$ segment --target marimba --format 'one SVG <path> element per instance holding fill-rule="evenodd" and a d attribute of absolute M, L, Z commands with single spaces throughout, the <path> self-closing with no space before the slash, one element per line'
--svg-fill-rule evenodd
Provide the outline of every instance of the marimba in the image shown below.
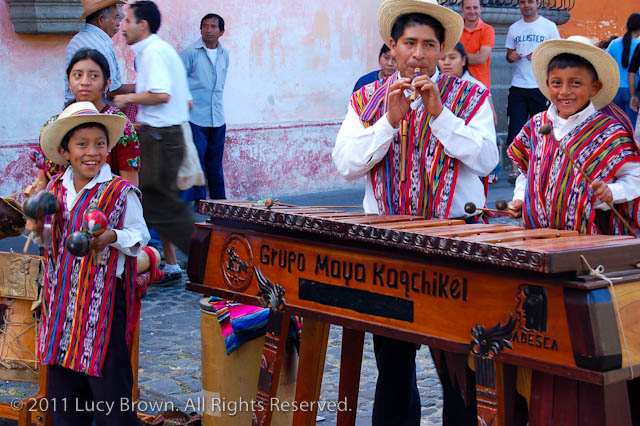
<path fill-rule="evenodd" d="M 190 247 L 187 289 L 251 304 L 270 303 L 274 312 L 287 312 L 277 318 L 286 322 L 290 312 L 304 317 L 296 398 L 297 402 L 318 400 L 329 323 L 344 326 L 339 398 L 346 398 L 349 410 L 338 413 L 338 425 L 355 424 L 363 336 L 365 331 L 431 346 L 436 364 L 445 363 L 454 377 L 467 365 L 474 367 L 479 421 L 501 426 L 516 424 L 516 390 L 528 400 L 529 425 L 632 425 L 632 406 L 637 403 L 633 379 L 640 375 L 640 274 L 640 240 L 623 236 L 582 236 L 573 231 L 546 229 L 528 230 L 507 224 L 468 224 L 460 220 L 430 220 L 409 216 L 379 216 L 317 208 L 266 207 L 255 203 L 202 201 L 199 211 L 211 218 L 197 227 Z M 267 365 L 258 398 L 265 398 L 277 386 L 280 324 L 271 324 L 271 344 L 265 343 L 264 357 Z M 315 412 L 296 411 L 294 425 L 314 425 Z M 257 415 L 254 423 L 269 424 L 269 411 Z"/>

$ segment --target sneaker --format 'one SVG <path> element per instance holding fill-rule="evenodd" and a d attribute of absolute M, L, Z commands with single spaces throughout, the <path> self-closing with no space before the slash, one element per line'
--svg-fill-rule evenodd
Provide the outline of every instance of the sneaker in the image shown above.
<path fill-rule="evenodd" d="M 174 283 L 182 279 L 182 268 L 178 267 L 177 269 L 171 268 L 170 267 L 168 272 L 166 266 L 163 268 L 164 278 L 163 280 L 152 283 L 155 285 L 165 285 Z"/>
<path fill-rule="evenodd" d="M 488 183 L 490 184 L 497 183 L 498 181 L 498 175 L 496 174 L 489 174 L 488 179 Z"/>

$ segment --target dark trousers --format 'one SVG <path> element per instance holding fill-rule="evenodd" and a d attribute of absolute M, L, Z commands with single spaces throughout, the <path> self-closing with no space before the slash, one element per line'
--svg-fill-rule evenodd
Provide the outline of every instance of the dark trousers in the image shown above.
<path fill-rule="evenodd" d="M 507 146 L 511 144 L 526 122 L 534 115 L 548 108 L 548 101 L 538 88 L 529 89 L 521 88 L 512 86 L 509 90 L 508 99 L 508 106 L 507 111 L 509 119 L 509 123 L 507 141 Z"/>
<path fill-rule="evenodd" d="M 420 422 L 421 410 L 419 392 L 417 386 L 415 356 L 416 358 L 417 345 L 413 343 L 397 340 L 377 335 L 373 335 L 374 350 L 378 372 L 372 418 L 372 426 L 418 426 Z"/>
<path fill-rule="evenodd" d="M 223 158 L 226 130 L 226 124 L 219 127 L 202 127 L 190 122 L 194 143 L 199 155 L 200 162 L 206 178 L 210 199 L 226 199 L 225 190 L 223 168 Z M 195 200 L 206 199 L 206 188 L 203 186 L 189 188 L 183 198 L 187 200 Z"/>
<path fill-rule="evenodd" d="M 155 128 L 144 126 L 138 132 L 141 150 L 141 164 L 139 177 L 144 215 L 147 225 L 154 228 L 161 235 L 168 239 L 183 252 L 188 255 L 192 232 L 195 230 L 195 219 L 184 201 L 180 199 L 180 194 L 176 184 L 177 173 L 184 155 L 184 139 L 181 127 L 177 125 L 172 127 L 160 128 Z"/>
<path fill-rule="evenodd" d="M 129 352 L 125 338 L 125 302 L 123 292 L 118 282 L 114 304 L 114 310 L 110 336 L 104 363 L 101 372 L 103 377 L 94 377 L 56 365 L 48 366 L 48 391 L 49 405 L 54 426 L 91 426 L 94 419 L 96 426 L 122 426 L 139 425 L 136 412 L 132 410 L 132 395 L 133 377 Z M 110 413 L 108 407 L 113 407 Z"/>
<path fill-rule="evenodd" d="M 412 343 L 374 335 L 373 339 L 374 349 L 378 371 L 372 419 L 372 426 L 416 426 L 420 425 L 421 409 L 420 397 L 417 385 L 415 356 L 418 346 Z M 477 426 L 477 413 L 475 393 L 470 392 L 471 399 L 466 405 L 462 396 L 462 390 L 453 385 L 446 367 L 439 374 L 443 391 L 443 410 L 442 414 L 443 426 Z M 467 376 L 469 381 L 473 381 L 469 386 L 474 386 L 473 373 L 469 370 Z"/>

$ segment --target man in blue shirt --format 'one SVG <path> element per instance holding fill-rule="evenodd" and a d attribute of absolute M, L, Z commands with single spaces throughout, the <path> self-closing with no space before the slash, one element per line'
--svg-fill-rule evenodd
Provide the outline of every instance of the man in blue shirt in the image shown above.
<path fill-rule="evenodd" d="M 358 91 L 361 87 L 391 75 L 397 70 L 397 65 L 395 57 L 391 53 L 389 47 L 383 44 L 379 54 L 379 62 L 381 69 L 379 70 L 373 71 L 361 77 L 356 83 L 352 92 Z"/>
<path fill-rule="evenodd" d="M 190 113 L 190 124 L 194 140 L 207 181 L 210 199 L 226 199 L 222 163 L 226 128 L 223 105 L 223 92 L 229 64 L 229 53 L 219 42 L 219 38 L 224 34 L 224 19 L 218 15 L 212 13 L 204 16 L 200 22 L 201 38 L 182 51 L 180 55 L 186 68 L 189 87 L 193 100 L 193 107 Z M 191 187 L 183 197 L 184 199 L 197 201 L 206 197 L 206 187 Z"/>

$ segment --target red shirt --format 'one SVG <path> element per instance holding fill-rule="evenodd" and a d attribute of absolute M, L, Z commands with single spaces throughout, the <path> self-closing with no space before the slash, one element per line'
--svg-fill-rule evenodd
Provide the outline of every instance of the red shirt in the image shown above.
<path fill-rule="evenodd" d="M 493 27 L 485 23 L 479 18 L 475 29 L 471 31 L 464 28 L 460 41 L 468 54 L 478 53 L 482 45 L 483 46 L 488 46 L 493 49 L 495 42 L 495 33 Z M 491 87 L 490 70 L 491 55 L 488 59 L 484 64 L 478 65 L 473 65 L 469 64 L 469 70 L 472 76 L 479 80 L 489 88 Z"/>

